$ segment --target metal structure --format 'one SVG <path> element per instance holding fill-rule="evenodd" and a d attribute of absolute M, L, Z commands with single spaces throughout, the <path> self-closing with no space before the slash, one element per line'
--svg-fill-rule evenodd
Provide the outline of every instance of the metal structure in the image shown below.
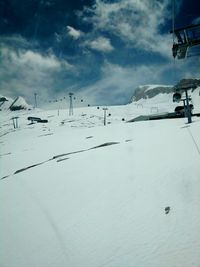
<path fill-rule="evenodd" d="M 104 112 L 104 126 L 106 126 L 106 111 L 109 109 L 107 108 L 103 108 Z"/>
<path fill-rule="evenodd" d="M 192 123 L 192 115 L 191 113 L 193 104 L 192 106 L 190 103 L 191 99 L 188 95 L 188 90 L 195 89 L 196 87 L 196 85 L 192 84 L 182 84 L 184 85 L 175 86 L 175 94 L 173 96 L 173 102 L 178 102 L 183 101 L 183 105 L 185 116 L 186 117 L 188 118 L 188 123 Z M 181 98 L 181 93 L 184 92 L 185 94 L 185 98 Z"/>
<path fill-rule="evenodd" d="M 180 102 L 181 100 L 181 94 L 177 92 L 175 92 L 173 96 L 173 102 Z"/>
<path fill-rule="evenodd" d="M 187 57 L 187 53 L 189 48 L 199 45 L 200 45 L 200 24 L 195 24 L 197 25 L 189 25 L 189 26 L 177 29 L 174 29 L 174 25 L 172 31 L 169 32 L 172 33 L 173 33 L 173 44 L 172 51 L 173 57 L 179 59 L 183 59 Z M 174 37 L 176 37 L 177 41 L 177 42 L 174 41 Z"/>
<path fill-rule="evenodd" d="M 70 103 L 69 110 L 69 114 L 70 116 L 73 115 L 73 106 L 72 97 L 74 94 L 73 93 L 69 93 Z"/>
<path fill-rule="evenodd" d="M 13 123 L 14 130 L 15 129 L 19 127 L 18 124 L 18 118 L 20 117 L 15 116 L 17 117 L 12 117 Z"/>
<path fill-rule="evenodd" d="M 37 105 L 37 93 L 34 93 L 34 99 L 35 103 L 34 106 L 36 109 Z"/>

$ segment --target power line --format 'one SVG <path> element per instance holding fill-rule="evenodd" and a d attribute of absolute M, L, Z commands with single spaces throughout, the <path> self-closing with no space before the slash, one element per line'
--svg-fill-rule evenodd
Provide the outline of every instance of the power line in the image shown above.
<path fill-rule="evenodd" d="M 188 126 L 187 129 L 191 137 L 196 148 L 199 155 L 200 157 L 200 148 L 199 148 L 197 143 L 195 139 L 194 140 L 194 136 L 193 136 L 191 131 L 190 130 Z"/>

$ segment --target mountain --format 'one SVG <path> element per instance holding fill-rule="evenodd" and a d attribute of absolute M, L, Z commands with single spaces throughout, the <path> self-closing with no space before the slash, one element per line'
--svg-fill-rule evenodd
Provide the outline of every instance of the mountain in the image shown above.
<path fill-rule="evenodd" d="M 0 95 L 0 110 L 8 110 L 10 106 L 13 102 L 13 100 L 14 99 L 10 98 Z"/>
<path fill-rule="evenodd" d="M 179 81 L 174 87 L 174 89 L 184 87 L 182 88 L 189 87 L 191 87 L 189 86 L 193 87 L 192 91 L 193 91 L 198 87 L 200 86 L 200 79 L 183 79 Z"/>
<path fill-rule="evenodd" d="M 147 108 L 147 107 L 152 111 L 149 113 L 156 112 L 173 112 L 177 105 L 183 105 L 183 103 L 182 102 L 178 103 L 177 102 L 173 102 L 173 95 L 175 91 L 179 88 L 183 87 L 184 88 L 190 86 L 194 88 L 188 91 L 188 92 L 194 106 L 194 112 L 200 112 L 200 79 L 182 79 L 182 80 L 178 82 L 175 86 L 161 85 L 143 85 L 138 87 L 134 92 L 134 93 L 131 98 L 130 103 L 134 104 L 137 106 L 142 106 Z M 181 91 L 182 97 L 182 98 L 186 97 L 184 91 Z"/>
<path fill-rule="evenodd" d="M 161 85 L 141 85 L 135 90 L 130 102 L 137 101 L 143 98 L 144 99 L 146 99 L 154 97 L 159 94 L 168 94 L 173 92 L 173 86 Z"/>
<path fill-rule="evenodd" d="M 25 110 L 32 109 L 32 106 L 28 104 L 24 98 L 20 96 L 13 100 L 14 99 L 10 98 L 4 96 L 0 96 L 0 110 L 9 110 L 13 111 L 20 110 Z"/>
<path fill-rule="evenodd" d="M 170 94 L 174 93 L 177 88 L 190 86 L 193 87 L 197 87 L 191 90 L 193 91 L 200 86 L 200 79 L 181 79 L 175 86 L 169 85 L 156 85 L 158 84 L 152 85 L 142 85 L 135 89 L 133 96 L 131 98 L 130 102 L 136 102 L 142 99 L 149 99 L 154 97 L 160 94 Z"/>

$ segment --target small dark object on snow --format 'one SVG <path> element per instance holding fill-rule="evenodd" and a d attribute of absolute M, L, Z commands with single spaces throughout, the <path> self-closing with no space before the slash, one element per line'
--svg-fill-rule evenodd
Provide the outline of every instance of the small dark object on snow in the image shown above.
<path fill-rule="evenodd" d="M 26 119 L 33 121 L 31 122 L 36 121 L 36 122 L 42 119 L 38 117 L 29 117 Z"/>
<path fill-rule="evenodd" d="M 123 119 L 122 117 L 122 121 L 125 121 L 124 117 Z"/>
<path fill-rule="evenodd" d="M 99 106 L 96 108 L 99 109 Z"/>
<path fill-rule="evenodd" d="M 36 121 L 39 123 L 48 123 L 48 120 L 38 120 L 40 121 Z"/>
<path fill-rule="evenodd" d="M 47 120 L 42 120 L 41 118 L 37 117 L 29 117 L 26 119 L 31 120 L 31 123 L 37 122 L 42 123 L 46 123 L 49 121 Z"/>
<path fill-rule="evenodd" d="M 168 214 L 170 210 L 170 207 L 168 205 L 165 209 L 165 214 Z"/>
<path fill-rule="evenodd" d="M 111 113 L 109 113 L 108 116 L 111 116 Z"/>
<path fill-rule="evenodd" d="M 94 138 L 92 137 L 94 136 L 90 136 L 86 137 L 86 139 Z"/>

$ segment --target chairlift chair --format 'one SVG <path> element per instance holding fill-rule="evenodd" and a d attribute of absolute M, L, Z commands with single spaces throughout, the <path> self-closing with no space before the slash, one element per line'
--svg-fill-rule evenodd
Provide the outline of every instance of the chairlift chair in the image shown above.
<path fill-rule="evenodd" d="M 180 102 L 181 100 L 181 94 L 176 92 L 176 93 L 173 94 L 173 102 Z"/>

